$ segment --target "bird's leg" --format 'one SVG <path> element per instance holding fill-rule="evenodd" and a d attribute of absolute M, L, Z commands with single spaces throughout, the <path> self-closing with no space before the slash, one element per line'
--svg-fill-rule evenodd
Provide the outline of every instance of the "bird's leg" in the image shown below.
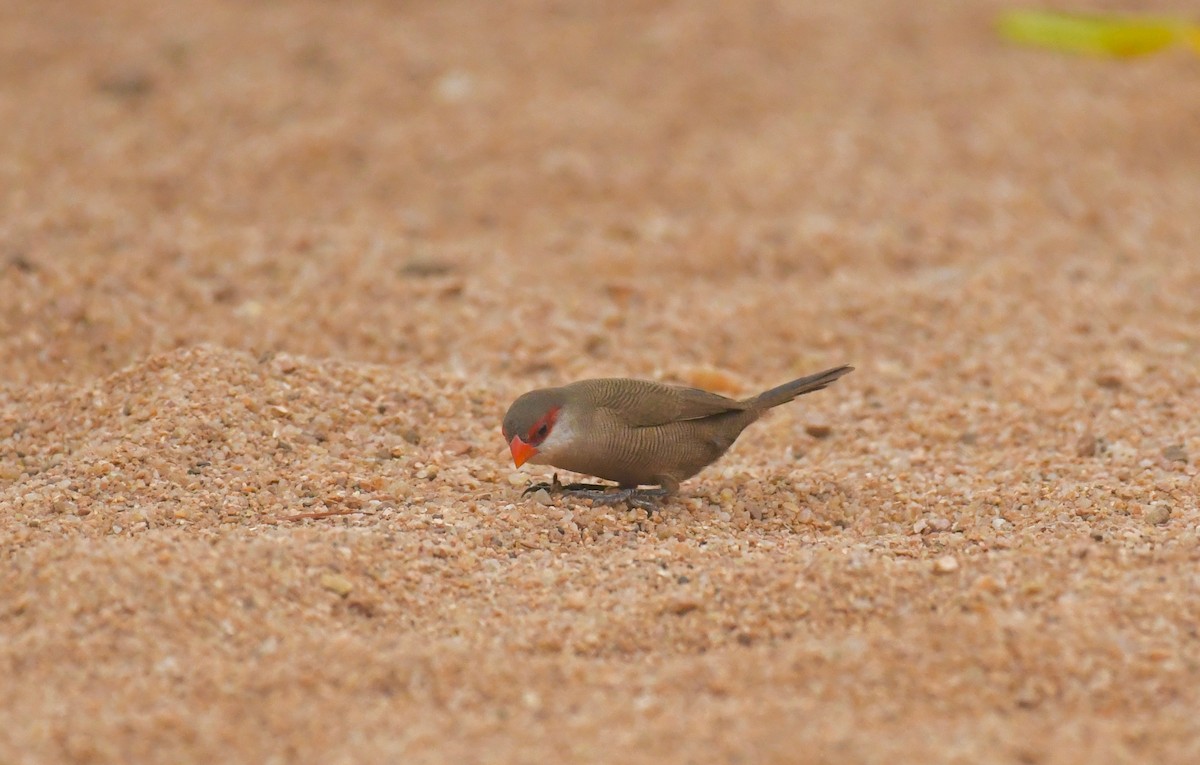
<path fill-rule="evenodd" d="M 550 483 L 542 482 L 532 484 L 523 491 L 522 497 L 542 489 L 552 494 L 562 494 L 575 498 L 592 500 L 594 505 L 603 506 L 614 505 L 623 502 L 630 506 L 652 512 L 656 511 L 664 499 L 673 493 L 673 487 L 655 487 L 651 488 L 627 487 L 615 487 L 603 484 L 580 483 L 562 484 L 555 472 Z"/>
<path fill-rule="evenodd" d="M 529 484 L 521 495 L 532 494 L 542 489 L 551 494 L 558 494 L 574 492 L 601 492 L 613 488 L 604 483 L 559 483 L 557 471 L 551 478 L 550 484 L 543 481 Z"/>
<path fill-rule="evenodd" d="M 600 484 L 579 483 L 563 484 L 559 481 L 557 473 L 553 474 L 551 482 L 540 482 L 529 485 L 522 493 L 522 497 L 540 490 L 545 490 L 551 494 L 580 491 L 604 491 L 612 488 L 611 486 Z"/>
<path fill-rule="evenodd" d="M 605 493 L 614 489 L 613 485 L 584 483 L 580 482 L 563 485 L 560 485 L 559 490 L 569 494 L 579 492 L 596 492 Z"/>
<path fill-rule="evenodd" d="M 522 493 L 522 497 L 540 490 L 545 490 L 551 493 L 557 493 L 562 490 L 563 486 L 559 481 L 557 473 L 553 473 L 551 482 L 539 482 L 530 484 Z"/>
<path fill-rule="evenodd" d="M 624 487 L 614 489 L 603 487 L 594 487 L 584 484 L 585 488 L 564 487 L 564 493 L 573 497 L 592 500 L 595 505 L 606 506 L 613 505 L 623 502 L 630 506 L 652 512 L 657 510 L 662 500 L 671 493 L 666 489 L 659 487 L 650 488 Z"/>

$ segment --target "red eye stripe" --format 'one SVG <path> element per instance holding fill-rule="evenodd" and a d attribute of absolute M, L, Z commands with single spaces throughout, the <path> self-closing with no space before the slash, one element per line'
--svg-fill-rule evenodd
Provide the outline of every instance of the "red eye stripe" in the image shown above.
<path fill-rule="evenodd" d="M 557 407 L 552 409 L 532 426 L 527 435 L 526 441 L 531 445 L 536 445 L 542 442 L 547 436 L 552 429 L 557 419 L 561 407 Z M 545 428 L 544 432 L 541 431 Z"/>

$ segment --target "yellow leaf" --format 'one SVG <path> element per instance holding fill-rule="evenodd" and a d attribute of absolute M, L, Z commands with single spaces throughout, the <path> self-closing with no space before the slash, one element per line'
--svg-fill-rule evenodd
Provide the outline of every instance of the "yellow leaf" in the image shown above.
<path fill-rule="evenodd" d="M 1014 42 L 1045 47 L 1066 52 L 1122 57 L 1136 56 L 1156 52 L 1182 40 L 1200 53 L 1200 28 L 1179 19 L 1125 16 L 1076 15 L 1041 11 L 1019 10 L 1005 13 L 999 19 L 999 30 L 1002 36 Z"/>

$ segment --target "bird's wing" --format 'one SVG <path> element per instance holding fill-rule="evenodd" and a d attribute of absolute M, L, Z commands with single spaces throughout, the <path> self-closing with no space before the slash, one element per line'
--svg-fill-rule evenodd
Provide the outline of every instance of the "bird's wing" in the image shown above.
<path fill-rule="evenodd" d="M 576 385 L 586 386 L 588 395 L 597 407 L 607 410 L 614 416 L 632 427 L 651 427 L 677 421 L 693 420 L 748 408 L 748 404 L 700 389 L 669 385 L 648 381 L 624 379 L 587 380 Z"/>

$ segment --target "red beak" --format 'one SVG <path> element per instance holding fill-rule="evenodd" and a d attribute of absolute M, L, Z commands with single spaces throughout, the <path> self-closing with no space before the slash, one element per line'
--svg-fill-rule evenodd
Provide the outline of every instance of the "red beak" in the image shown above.
<path fill-rule="evenodd" d="M 539 452 L 537 449 L 523 441 L 519 436 L 514 436 L 510 444 L 510 448 L 515 465 L 519 467 Z"/>

